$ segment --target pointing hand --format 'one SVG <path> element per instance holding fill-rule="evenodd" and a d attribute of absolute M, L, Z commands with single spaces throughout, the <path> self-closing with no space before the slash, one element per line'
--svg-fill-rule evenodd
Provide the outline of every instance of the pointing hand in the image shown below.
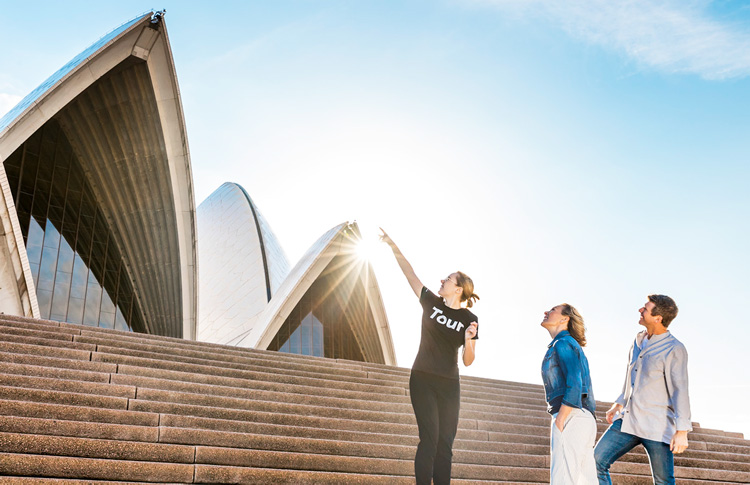
<path fill-rule="evenodd" d="M 380 241 L 384 242 L 390 246 L 394 244 L 392 240 L 388 234 L 381 228 L 379 228 L 382 234 L 379 235 Z"/>

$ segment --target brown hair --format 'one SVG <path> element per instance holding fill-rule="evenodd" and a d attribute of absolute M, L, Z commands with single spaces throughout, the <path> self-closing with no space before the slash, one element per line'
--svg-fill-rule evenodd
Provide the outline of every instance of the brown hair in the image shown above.
<path fill-rule="evenodd" d="M 586 345 L 585 330 L 584 322 L 583 318 L 576 308 L 569 304 L 565 303 L 562 305 L 561 314 L 565 316 L 569 317 L 568 326 L 568 330 L 570 334 L 579 344 L 582 348 Z"/>
<path fill-rule="evenodd" d="M 467 308 L 471 308 L 476 300 L 480 300 L 479 296 L 474 293 L 474 284 L 471 278 L 461 271 L 457 271 L 457 280 L 458 286 L 462 288 L 461 302 L 466 301 Z"/>
<path fill-rule="evenodd" d="M 666 328 L 678 314 L 678 307 L 673 299 L 665 295 L 652 294 L 648 296 L 649 301 L 653 302 L 655 306 L 651 312 L 652 316 L 662 316 L 662 325 Z"/>

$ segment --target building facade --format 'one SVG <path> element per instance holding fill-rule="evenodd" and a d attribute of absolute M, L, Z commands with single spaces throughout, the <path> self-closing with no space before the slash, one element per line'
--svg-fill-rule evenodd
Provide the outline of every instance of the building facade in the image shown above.
<path fill-rule="evenodd" d="M 130 20 L 95 42 L 42 83 L 0 120 L 0 312 L 86 325 L 302 354 L 395 364 L 395 353 L 379 289 L 369 263 L 356 257 L 354 247 L 360 236 L 356 223 L 343 223 L 326 232 L 292 268 L 269 225 L 245 190 L 237 184 L 225 183 L 196 210 L 186 130 L 170 44 L 162 12 L 152 12 Z M 202 267 L 198 276 L 198 248 Z"/>
<path fill-rule="evenodd" d="M 142 15 L 120 26 L 90 46 L 46 80 L 0 120 L 0 185 L 2 189 L 0 249 L 1 311 L 40 318 L 194 339 L 197 308 L 196 227 L 190 160 L 179 92 L 168 36 L 161 12 Z"/>
<path fill-rule="evenodd" d="M 200 306 L 198 340 L 308 355 L 390 364 L 396 364 L 395 352 L 381 295 L 370 263 L 359 256 L 356 247 L 361 237 L 356 223 L 342 223 L 323 234 L 292 269 L 289 264 L 281 246 L 265 218 L 244 189 L 237 184 L 224 183 L 198 207 Z"/>

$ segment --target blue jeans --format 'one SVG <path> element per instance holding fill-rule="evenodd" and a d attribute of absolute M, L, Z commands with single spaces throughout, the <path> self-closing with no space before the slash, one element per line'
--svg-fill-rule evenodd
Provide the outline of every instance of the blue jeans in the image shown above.
<path fill-rule="evenodd" d="M 621 457 L 639 444 L 643 445 L 647 452 L 655 485 L 675 485 L 674 470 L 674 457 L 669 445 L 665 443 L 641 438 L 621 431 L 622 419 L 617 419 L 601 437 L 594 450 L 599 485 L 612 485 L 609 470 L 610 466 Z"/>

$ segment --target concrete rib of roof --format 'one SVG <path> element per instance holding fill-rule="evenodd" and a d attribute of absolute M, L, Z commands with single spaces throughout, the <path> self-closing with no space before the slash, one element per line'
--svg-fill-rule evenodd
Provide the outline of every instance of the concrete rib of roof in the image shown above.
<path fill-rule="evenodd" d="M 143 310 L 148 332 L 194 339 L 197 308 L 197 291 L 195 233 L 195 211 L 190 163 L 180 97 L 164 23 L 160 20 L 154 24 L 151 12 L 129 21 L 98 40 L 65 65 L 27 96 L 0 121 L 0 159 L 7 157 L 53 117 L 60 123 L 81 162 L 121 251 L 125 266 Z"/>

